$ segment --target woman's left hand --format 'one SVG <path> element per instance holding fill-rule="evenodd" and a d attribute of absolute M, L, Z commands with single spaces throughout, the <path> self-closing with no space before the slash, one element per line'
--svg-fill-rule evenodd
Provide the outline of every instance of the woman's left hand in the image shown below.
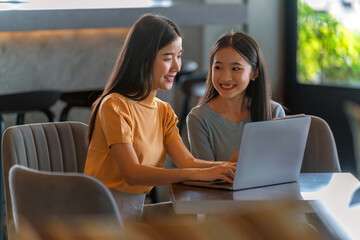
<path fill-rule="evenodd" d="M 237 164 L 237 162 L 223 161 L 221 165 L 226 166 L 236 166 Z"/>
<path fill-rule="evenodd" d="M 239 150 L 235 152 L 234 152 L 231 156 L 228 161 L 233 163 L 237 163 L 238 153 L 239 155 Z"/>

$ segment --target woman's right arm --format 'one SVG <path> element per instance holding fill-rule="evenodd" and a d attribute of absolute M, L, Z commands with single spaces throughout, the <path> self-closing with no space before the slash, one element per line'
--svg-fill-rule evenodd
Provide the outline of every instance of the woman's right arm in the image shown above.
<path fill-rule="evenodd" d="M 115 158 L 122 174 L 124 178 L 129 185 L 145 185 L 149 186 L 160 185 L 167 185 L 171 183 L 180 182 L 188 180 L 201 180 L 205 181 L 220 180 L 224 180 L 229 182 L 233 181 L 235 169 L 235 165 L 219 165 L 207 168 L 196 168 L 174 169 L 166 169 L 157 167 L 141 165 L 138 160 L 137 156 L 134 149 L 131 144 L 121 143 L 111 145 L 111 152 Z"/>

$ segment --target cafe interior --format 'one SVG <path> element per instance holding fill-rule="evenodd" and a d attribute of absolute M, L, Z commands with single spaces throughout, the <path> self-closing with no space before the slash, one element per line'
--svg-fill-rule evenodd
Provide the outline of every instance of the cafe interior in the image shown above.
<path fill-rule="evenodd" d="M 340 45 L 347 42 L 350 53 L 360 60 L 360 24 L 351 27 L 346 23 L 360 21 L 360 1 L 356 0 L 219 0 L 74 0 L 10 0 L 0 0 L 0 68 L 1 184 L 0 239 L 243 239 L 359 239 L 360 205 L 360 121 L 359 62 L 351 62 L 352 57 Z M 147 13 L 163 15 L 176 22 L 181 29 L 183 37 L 182 65 L 171 90 L 158 90 L 157 97 L 171 105 L 179 120 L 177 127 L 184 143 L 188 147 L 186 116 L 204 94 L 211 46 L 222 34 L 238 31 L 247 33 L 257 41 L 264 55 L 271 82 L 271 98 L 283 106 L 287 115 L 304 114 L 312 118 L 299 178 L 296 182 L 236 191 L 220 190 L 186 186 L 180 183 L 155 187 L 146 196 L 146 203 L 172 202 L 175 214 L 171 218 L 144 222 L 123 221 L 110 192 L 102 182 L 83 173 L 87 151 L 86 134 L 92 104 L 101 93 L 107 81 L 130 28 L 138 18 Z M 317 35 L 319 43 L 310 38 L 315 27 L 305 26 L 305 16 L 318 20 L 330 16 L 346 27 L 354 29 L 354 39 L 346 38 L 336 42 L 329 33 L 333 26 L 327 25 Z M 342 54 L 335 66 L 328 66 L 325 59 Z M 168 156 L 164 167 L 176 168 Z M 348 80 L 339 73 L 343 68 L 351 75 Z M 344 29 L 333 34 L 339 38 Z"/>

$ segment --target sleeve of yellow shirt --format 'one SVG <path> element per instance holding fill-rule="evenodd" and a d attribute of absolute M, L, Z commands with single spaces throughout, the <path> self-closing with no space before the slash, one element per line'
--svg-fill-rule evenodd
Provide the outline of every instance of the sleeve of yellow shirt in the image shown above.
<path fill-rule="evenodd" d="M 175 140 L 181 139 L 179 133 L 179 131 L 177 127 L 178 119 L 176 115 L 171 107 L 167 102 L 165 105 L 164 128 L 164 141 L 165 145 L 166 145 Z"/>
<path fill-rule="evenodd" d="M 131 143 L 133 138 L 132 130 L 133 124 L 131 117 L 130 119 L 131 114 L 128 105 L 120 98 L 111 97 L 104 100 L 100 107 L 98 114 L 99 114 L 100 124 L 104 132 L 108 147 L 116 143 Z"/>

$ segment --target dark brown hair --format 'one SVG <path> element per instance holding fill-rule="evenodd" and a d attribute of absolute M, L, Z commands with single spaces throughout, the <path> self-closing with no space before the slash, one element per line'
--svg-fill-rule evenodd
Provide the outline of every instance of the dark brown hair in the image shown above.
<path fill-rule="evenodd" d="M 141 101 L 148 97 L 152 88 L 152 81 L 151 76 L 153 65 L 157 52 L 164 47 L 174 41 L 177 37 L 181 37 L 180 31 L 176 24 L 167 18 L 162 16 L 150 14 L 146 14 L 137 20 L 130 30 L 126 38 L 115 65 L 114 69 L 104 90 L 100 97 L 93 103 L 92 108 L 87 135 L 88 142 L 90 143 L 93 132 L 97 113 L 102 100 L 108 95 L 115 92 L 136 101 Z"/>
<path fill-rule="evenodd" d="M 207 82 L 207 88 L 204 96 L 200 101 L 200 103 L 208 102 L 219 95 L 219 94 L 212 84 L 212 68 L 215 54 L 220 50 L 229 47 L 231 47 L 239 53 L 251 66 L 253 71 L 258 70 L 258 75 L 254 82 L 251 80 L 246 90 L 246 98 L 244 103 L 250 110 L 251 121 L 262 121 L 271 119 L 270 92 L 270 86 L 269 79 L 264 59 L 260 48 L 255 40 L 247 34 L 240 32 L 226 34 L 219 38 L 216 43 L 212 46 L 210 58 L 210 66 L 206 82 Z"/>

